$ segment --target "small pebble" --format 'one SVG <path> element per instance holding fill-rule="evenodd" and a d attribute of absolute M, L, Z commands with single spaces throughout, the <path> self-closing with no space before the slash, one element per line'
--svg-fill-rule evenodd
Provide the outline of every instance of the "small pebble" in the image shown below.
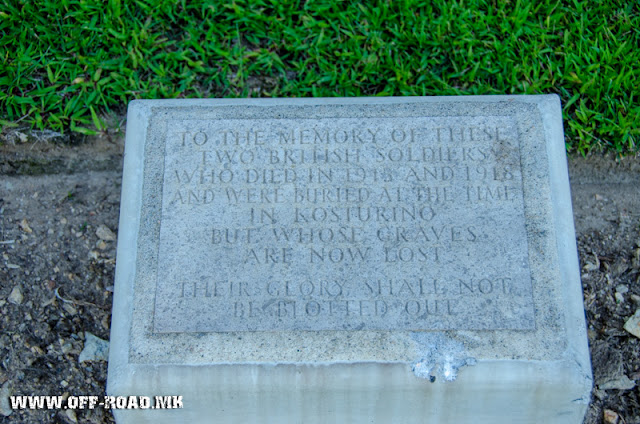
<path fill-rule="evenodd" d="M 84 347 L 78 358 L 79 362 L 90 361 L 97 361 L 101 360 L 106 361 L 108 360 L 109 348 L 109 342 L 101 339 L 90 333 L 85 331 L 85 340 Z"/>
<path fill-rule="evenodd" d="M 96 230 L 96 234 L 101 240 L 108 241 L 112 241 L 116 240 L 116 236 L 113 231 L 103 224 L 100 224 Z"/>
<path fill-rule="evenodd" d="M 628 319 L 625 324 L 624 327 L 625 330 L 633 335 L 638 338 L 640 338 L 640 309 L 638 309 L 633 316 Z"/>
<path fill-rule="evenodd" d="M 65 311 L 71 315 L 75 315 L 77 312 L 77 311 L 70 303 L 64 302 L 62 306 Z"/>
<path fill-rule="evenodd" d="M 19 286 L 15 286 L 12 290 L 8 298 L 7 299 L 9 302 L 14 304 L 19 305 L 22 303 L 24 298 Z"/>
<path fill-rule="evenodd" d="M 594 264 L 590 262 L 588 262 L 583 266 L 583 270 L 587 271 L 591 271 L 599 269 L 599 264 Z"/>
<path fill-rule="evenodd" d="M 64 355 L 69 354 L 73 349 L 73 347 L 71 343 L 65 342 L 61 342 L 61 350 Z"/>
<path fill-rule="evenodd" d="M 24 219 L 22 219 L 19 225 L 23 231 L 24 231 L 27 233 L 32 233 L 33 231 L 30 227 L 26 218 Z"/>
<path fill-rule="evenodd" d="M 621 284 L 616 287 L 616 292 L 623 294 L 626 294 L 629 290 L 628 286 L 624 285 Z"/>
<path fill-rule="evenodd" d="M 11 392 L 9 385 L 9 381 L 6 381 L 0 390 L 0 414 L 4 416 L 8 416 L 12 414 L 13 411 L 10 406 L 9 399 Z"/>
<path fill-rule="evenodd" d="M 79 422 L 77 420 L 77 417 L 75 411 L 70 409 L 68 409 L 64 411 L 64 412 L 66 416 L 71 422 L 75 423 Z"/>
<path fill-rule="evenodd" d="M 632 390 L 635 386 L 635 381 L 631 380 L 625 375 L 621 375 L 619 378 L 615 379 L 609 380 L 598 386 L 600 390 Z"/>
<path fill-rule="evenodd" d="M 607 409 L 605 409 L 603 413 L 603 418 L 605 423 L 608 424 L 618 424 L 619 422 L 619 415 L 614 411 Z"/>

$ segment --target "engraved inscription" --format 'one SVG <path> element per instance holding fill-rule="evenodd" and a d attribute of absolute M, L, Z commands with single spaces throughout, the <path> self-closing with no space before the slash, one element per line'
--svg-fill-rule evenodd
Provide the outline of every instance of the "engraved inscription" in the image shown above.
<path fill-rule="evenodd" d="M 289 119 L 172 120 L 167 124 L 154 324 L 155 332 L 204 332 L 300 330 L 361 330 L 534 329 L 534 316 L 524 213 L 518 132 L 514 118 L 505 116 L 473 117 L 410 117 Z"/>

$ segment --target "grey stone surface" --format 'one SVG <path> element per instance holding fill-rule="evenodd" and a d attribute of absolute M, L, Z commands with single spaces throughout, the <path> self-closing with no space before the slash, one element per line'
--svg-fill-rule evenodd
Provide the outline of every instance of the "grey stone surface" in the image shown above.
<path fill-rule="evenodd" d="M 197 332 L 275 330 L 335 330 L 534 329 L 534 316 L 524 212 L 520 143 L 516 119 L 498 110 L 480 117 L 440 116 L 433 108 L 371 105 L 356 107 L 312 106 L 247 109 L 241 106 L 203 112 L 197 120 L 183 110 L 157 108 L 150 125 L 158 130 L 158 137 L 151 137 L 147 148 L 164 153 L 161 163 L 148 163 L 162 178 L 147 184 L 160 209 L 154 330 L 160 332 Z M 151 187 L 163 189 L 160 198 Z"/>
<path fill-rule="evenodd" d="M 353 421 L 353 406 L 363 409 L 362 422 L 418 422 L 430 411 L 439 411 L 435 422 L 517 422 L 580 422 L 588 403 L 591 381 L 559 103 L 556 96 L 480 96 L 448 98 L 267 99 L 135 102 L 130 105 L 125 156 L 108 389 L 109 393 L 167 390 L 194 402 L 184 417 L 199 419 L 212 404 L 223 421 L 295 422 Z M 141 419 L 152 415 L 121 412 L 118 420 Z"/>

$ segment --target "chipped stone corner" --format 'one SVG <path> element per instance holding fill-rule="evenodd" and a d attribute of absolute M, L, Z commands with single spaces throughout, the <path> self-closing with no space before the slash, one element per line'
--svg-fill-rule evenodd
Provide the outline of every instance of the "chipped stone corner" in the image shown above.
<path fill-rule="evenodd" d="M 471 366 L 476 364 L 476 359 L 468 356 L 463 344 L 459 341 L 452 338 L 443 333 L 421 332 L 413 332 L 410 337 L 416 342 L 417 355 L 418 359 L 412 364 L 412 371 L 416 377 L 426 379 L 435 382 L 439 377 L 445 381 L 454 381 L 457 377 L 459 370 L 465 366 Z"/>

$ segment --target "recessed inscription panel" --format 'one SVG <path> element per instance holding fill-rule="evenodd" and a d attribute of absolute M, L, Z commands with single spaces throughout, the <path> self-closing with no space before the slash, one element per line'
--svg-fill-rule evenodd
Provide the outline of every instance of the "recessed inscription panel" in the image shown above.
<path fill-rule="evenodd" d="M 167 124 L 154 322 L 155 332 L 209 332 L 299 330 L 367 330 L 534 329 L 534 313 L 524 214 L 518 133 L 514 118 L 502 116 L 481 117 L 446 117 L 279 119 L 173 120 Z"/>

